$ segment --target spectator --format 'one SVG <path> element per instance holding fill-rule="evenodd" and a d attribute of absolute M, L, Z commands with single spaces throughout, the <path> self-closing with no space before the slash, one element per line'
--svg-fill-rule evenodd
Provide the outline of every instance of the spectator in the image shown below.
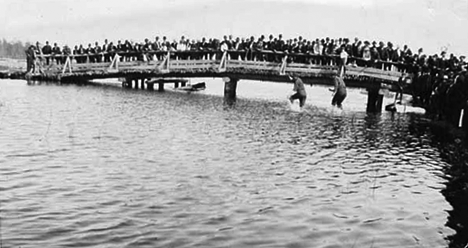
<path fill-rule="evenodd" d="M 105 39 L 104 42 L 103 46 L 102 44 L 102 49 L 101 49 L 104 54 L 104 62 L 110 62 L 110 56 L 107 52 L 109 48 L 108 48 L 109 46 L 108 39 Z"/>
<path fill-rule="evenodd" d="M 367 41 L 365 41 L 364 44 L 364 46 L 362 50 L 362 57 L 364 61 L 363 65 L 367 67 L 371 66 L 371 62 L 372 56 L 371 52 L 370 43 Z"/>
<path fill-rule="evenodd" d="M 54 43 L 54 47 L 52 49 L 52 53 L 55 58 L 56 64 L 58 65 L 62 64 L 62 61 L 63 59 L 61 55 L 61 50 L 59 46 L 58 47 L 57 43 Z"/>
<path fill-rule="evenodd" d="M 46 56 L 46 65 L 50 65 L 50 56 L 52 53 L 52 47 L 50 46 L 48 41 L 46 41 L 46 43 L 42 49 L 42 54 Z"/>
<path fill-rule="evenodd" d="M 101 49 L 101 48 L 98 43 L 99 42 L 95 42 L 94 51 L 94 61 L 99 63 L 102 62 L 103 52 Z"/>
<path fill-rule="evenodd" d="M 85 50 L 86 55 L 87 53 L 87 58 L 90 63 L 94 63 L 95 61 L 95 50 L 92 46 L 90 42 Z"/>
<path fill-rule="evenodd" d="M 28 47 L 28 49 L 24 52 L 26 53 L 27 69 L 26 73 L 31 73 L 35 72 L 35 63 L 34 63 L 36 56 L 35 51 L 35 47 L 32 45 Z"/>

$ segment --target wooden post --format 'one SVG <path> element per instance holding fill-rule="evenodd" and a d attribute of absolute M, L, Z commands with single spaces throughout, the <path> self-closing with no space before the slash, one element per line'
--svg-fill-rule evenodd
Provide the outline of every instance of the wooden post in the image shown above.
<path fill-rule="evenodd" d="M 237 82 L 240 80 L 233 78 L 227 78 L 229 77 L 223 78 L 223 80 L 225 82 L 224 93 L 224 104 L 225 104 L 229 106 L 233 106 L 235 104 L 236 100 L 236 96 Z"/>
<path fill-rule="evenodd" d="M 138 79 L 134 79 L 133 82 L 134 80 L 134 88 L 137 89 L 139 88 L 138 83 Z"/>
<path fill-rule="evenodd" d="M 224 72 L 226 71 L 227 63 L 227 51 L 224 51 L 222 56 L 220 64 L 218 70 L 220 72 Z"/>
<path fill-rule="evenodd" d="M 174 88 L 178 88 L 179 86 L 179 82 L 175 82 L 174 84 Z"/>
<path fill-rule="evenodd" d="M 286 73 L 287 61 L 288 57 L 286 54 L 283 59 L 282 63 L 280 67 L 280 71 L 279 74 L 281 75 L 285 75 Z"/>
<path fill-rule="evenodd" d="M 143 78 L 141 79 L 140 80 L 140 87 L 141 89 L 145 89 L 145 85 L 143 84 L 145 84 L 145 80 Z"/>
<path fill-rule="evenodd" d="M 468 113 L 468 101 L 466 101 L 463 109 L 464 114 L 463 115 L 462 119 L 462 123 L 461 127 L 463 127 L 463 130 L 465 131 L 465 135 L 467 136 L 468 139 L 468 114 L 465 113 Z"/>
<path fill-rule="evenodd" d="M 150 82 L 152 83 L 147 83 L 147 88 L 149 91 L 153 91 L 154 89 L 154 83 Z"/>
<path fill-rule="evenodd" d="M 129 88 L 128 84 L 129 86 L 129 80 L 131 79 L 125 78 L 122 80 L 122 87 L 125 88 Z"/>
<path fill-rule="evenodd" d="M 65 74 L 66 71 L 71 74 L 72 72 L 71 65 L 71 61 L 70 56 L 67 56 L 66 59 L 64 66 L 63 64 L 62 74 Z"/>
<path fill-rule="evenodd" d="M 368 93 L 367 110 L 367 112 L 376 112 L 380 113 L 382 111 L 383 95 L 379 94 L 379 89 L 377 88 L 375 89 L 367 89 Z"/>
<path fill-rule="evenodd" d="M 164 90 L 164 83 L 162 82 L 157 83 L 159 84 L 158 89 L 159 92 L 163 92 Z"/>
<path fill-rule="evenodd" d="M 168 51 L 166 56 L 160 64 L 156 63 L 157 67 L 156 68 L 163 73 L 168 73 L 170 69 L 169 64 L 170 66 L 170 58 L 171 54 L 170 51 Z"/>
<path fill-rule="evenodd" d="M 114 57 L 113 57 L 111 62 L 108 68 L 108 72 L 118 72 L 119 60 L 119 55 L 117 54 L 116 53 Z"/>

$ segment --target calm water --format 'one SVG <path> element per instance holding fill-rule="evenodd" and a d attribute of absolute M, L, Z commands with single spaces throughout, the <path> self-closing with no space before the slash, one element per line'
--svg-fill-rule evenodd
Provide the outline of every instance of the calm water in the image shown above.
<path fill-rule="evenodd" d="M 364 111 L 366 97 L 357 90 L 351 91 L 345 102 L 345 112 L 329 108 L 330 94 L 326 88 L 308 87 L 309 97 L 305 113 L 290 111 L 286 101 L 291 85 L 268 83 L 240 82 L 238 88 L 239 101 L 234 109 L 224 109 L 221 95 L 223 84 L 209 79 L 207 92 L 201 94 L 163 93 L 123 89 L 113 86 L 86 86 L 28 85 L 23 81 L 0 80 L 0 146 L 1 236 L 4 247 L 351 247 L 448 247 L 447 237 L 455 233 L 446 224 L 451 207 L 441 193 L 447 180 L 441 171 L 449 165 L 441 159 L 438 149 L 432 145 L 430 134 L 416 134 L 408 127 L 423 117 L 415 114 L 396 114 L 367 115 Z"/>

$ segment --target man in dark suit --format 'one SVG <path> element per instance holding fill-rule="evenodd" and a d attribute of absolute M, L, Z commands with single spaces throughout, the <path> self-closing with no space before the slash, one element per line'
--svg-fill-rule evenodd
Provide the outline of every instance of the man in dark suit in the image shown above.
<path fill-rule="evenodd" d="M 277 62 L 281 62 L 283 58 L 284 55 L 283 54 L 285 47 L 285 43 L 283 39 L 282 34 L 279 34 L 278 38 L 274 43 L 272 47 L 274 52 L 279 53 L 280 53 L 275 56 L 275 61 Z"/>
<path fill-rule="evenodd" d="M 35 68 L 35 48 L 32 44 L 25 52 L 26 53 L 27 65 L 27 73 L 34 72 Z"/>
<path fill-rule="evenodd" d="M 50 63 L 50 56 L 52 53 L 52 47 L 50 46 L 48 41 L 46 41 L 46 43 L 42 49 L 42 54 L 46 56 L 46 64 L 49 65 Z"/>
<path fill-rule="evenodd" d="M 95 61 L 99 63 L 103 61 L 103 52 L 101 48 L 101 47 L 98 42 L 95 42 L 95 48 L 94 46 L 95 54 L 96 54 L 95 57 Z"/>
<path fill-rule="evenodd" d="M 88 46 L 85 50 L 85 51 L 88 56 L 89 61 L 90 63 L 94 63 L 95 61 L 95 56 L 94 58 L 95 53 L 95 49 L 93 48 L 91 44 L 88 44 Z"/>
<path fill-rule="evenodd" d="M 109 48 L 109 46 L 108 39 L 106 39 L 105 38 L 104 43 L 102 46 L 102 51 L 104 54 L 104 62 L 110 62 L 110 56 L 107 52 Z"/>
<path fill-rule="evenodd" d="M 56 63 L 57 65 L 62 64 L 61 50 L 59 46 L 58 47 L 57 43 L 54 43 L 54 47 L 52 49 L 52 53 L 55 57 Z"/>

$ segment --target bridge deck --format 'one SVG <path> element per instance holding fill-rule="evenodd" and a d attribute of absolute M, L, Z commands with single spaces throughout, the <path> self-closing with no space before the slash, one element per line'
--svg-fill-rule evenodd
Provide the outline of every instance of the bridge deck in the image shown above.
<path fill-rule="evenodd" d="M 80 56 L 50 57 L 51 65 L 45 65 L 45 56 L 36 61 L 36 72 L 29 75 L 30 79 L 55 80 L 62 80 L 108 78 L 146 78 L 155 77 L 159 78 L 182 77 L 234 77 L 240 79 L 249 79 L 267 81 L 286 82 L 288 74 L 299 76 L 309 83 L 330 85 L 332 75 L 337 75 L 339 67 L 335 65 L 319 65 L 307 63 L 288 63 L 285 56 L 282 62 L 249 61 L 234 59 L 229 59 L 231 55 L 226 52 L 220 56 L 213 56 L 214 59 L 174 59 L 174 52 L 159 56 L 161 60 L 149 60 L 125 61 L 127 57 L 122 58 L 116 53 L 111 62 L 77 63 L 76 59 Z M 404 73 L 393 70 L 387 71 L 375 68 L 351 66 L 347 65 L 346 69 L 345 78 L 349 86 L 368 88 L 380 87 L 382 83 L 387 84 L 391 89 Z M 60 58 L 65 62 L 62 64 L 52 63 L 56 58 Z M 89 55 L 85 60 L 89 61 Z"/>

